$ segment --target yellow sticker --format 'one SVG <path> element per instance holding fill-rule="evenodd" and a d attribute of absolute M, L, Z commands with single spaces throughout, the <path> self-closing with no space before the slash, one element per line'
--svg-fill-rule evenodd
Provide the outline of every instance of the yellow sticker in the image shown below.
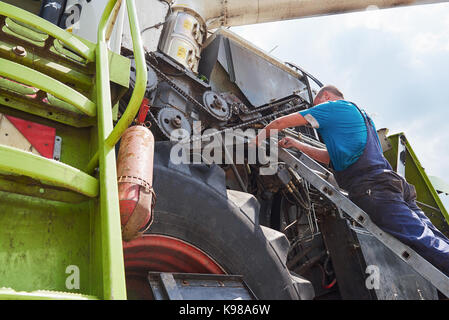
<path fill-rule="evenodd" d="M 190 20 L 186 19 L 184 22 L 183 27 L 187 30 L 191 30 L 192 26 L 192 22 Z"/>
<path fill-rule="evenodd" d="M 177 56 L 183 59 L 187 58 L 186 57 L 186 48 L 182 47 L 178 47 Z"/>

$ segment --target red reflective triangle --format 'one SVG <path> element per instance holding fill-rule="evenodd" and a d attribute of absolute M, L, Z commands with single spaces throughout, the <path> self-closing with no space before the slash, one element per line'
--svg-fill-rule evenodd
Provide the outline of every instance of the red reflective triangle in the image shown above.
<path fill-rule="evenodd" d="M 22 134 L 39 153 L 44 157 L 52 159 L 53 157 L 54 147 L 56 132 L 55 128 L 50 127 L 33 122 L 17 118 L 10 116 L 5 116 Z"/>

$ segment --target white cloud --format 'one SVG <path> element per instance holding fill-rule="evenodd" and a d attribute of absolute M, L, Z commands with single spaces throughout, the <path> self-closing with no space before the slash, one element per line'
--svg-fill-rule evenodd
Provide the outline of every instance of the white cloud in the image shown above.
<path fill-rule="evenodd" d="M 406 121 L 406 119 L 398 120 L 393 127 L 390 127 L 390 132 L 395 133 L 404 132 L 411 146 L 428 175 L 437 175 L 449 181 L 449 169 L 445 160 L 443 159 L 449 159 L 449 146 L 446 141 L 449 141 L 449 132 L 440 127 L 440 125 L 436 123 L 435 119 L 436 115 L 425 114 L 424 116 L 418 115 L 415 119 Z"/>

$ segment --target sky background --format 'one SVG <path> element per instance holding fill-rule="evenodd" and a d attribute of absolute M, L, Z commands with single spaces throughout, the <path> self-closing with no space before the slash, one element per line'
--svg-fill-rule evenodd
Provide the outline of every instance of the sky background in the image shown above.
<path fill-rule="evenodd" d="M 313 75 L 325 84 L 334 84 L 342 91 L 347 99 L 356 103 L 371 115 L 377 128 L 389 128 L 389 134 L 404 132 L 410 144 L 427 174 L 441 177 L 449 184 L 449 73 L 449 3 L 436 4 L 377 10 L 369 10 L 361 12 L 277 22 L 231 28 L 231 30 L 266 51 L 283 61 L 293 62 Z M 449 196 L 441 196 L 445 206 L 449 211 Z"/>

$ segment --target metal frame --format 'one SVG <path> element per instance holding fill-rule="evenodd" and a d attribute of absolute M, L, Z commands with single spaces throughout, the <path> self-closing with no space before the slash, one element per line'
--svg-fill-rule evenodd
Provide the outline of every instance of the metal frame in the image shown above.
<path fill-rule="evenodd" d="M 221 293 L 220 299 L 229 300 L 227 299 L 235 298 L 236 294 L 243 294 L 242 300 L 257 300 L 257 298 L 245 282 L 242 276 L 238 275 L 216 274 L 181 273 L 149 272 L 147 278 L 153 295 L 156 300 L 190 300 L 194 299 L 209 300 L 212 298 L 206 292 L 199 295 L 195 293 L 209 288 Z M 211 299 L 218 299 L 215 296 Z M 197 297 L 192 299 L 192 295 Z M 192 288 L 198 288 L 196 290 Z"/>
<path fill-rule="evenodd" d="M 126 110 L 116 125 L 107 130 L 102 138 L 105 142 L 104 147 L 111 149 L 119 141 L 122 134 L 130 125 L 138 112 L 145 93 L 147 81 L 147 70 L 143 48 L 140 33 L 136 26 L 138 26 L 136 9 L 133 1 L 128 0 L 126 1 L 129 20 L 130 25 L 135 27 L 131 29 L 131 35 L 133 43 L 134 56 L 136 68 L 136 75 L 135 86 Z M 97 54 L 97 83 L 109 83 L 106 35 L 107 18 L 112 11 L 117 0 L 111 0 L 106 8 L 99 25 Z M 99 86 L 98 97 L 100 103 L 106 103 L 108 108 L 112 108 L 110 101 L 110 94 L 108 86 Z M 100 156 L 97 151 L 88 164 L 86 171 L 91 174 L 98 165 Z M 112 124 L 112 117 L 111 121 L 106 120 Z"/>
<path fill-rule="evenodd" d="M 7 175 L 22 175 L 59 189 L 63 193 L 70 191 L 92 198 L 99 197 L 98 203 L 91 204 L 96 216 L 100 230 L 99 235 L 94 235 L 95 241 L 102 242 L 93 244 L 100 249 L 101 290 L 103 299 L 126 299 L 126 291 L 118 195 L 114 146 L 136 115 L 145 92 L 147 74 L 134 0 L 126 0 L 129 22 L 131 31 L 136 62 L 136 85 L 128 107 L 117 125 L 113 127 L 110 79 L 110 55 L 106 38 L 113 22 L 113 14 L 123 1 L 109 0 L 103 13 L 98 29 L 98 43 L 93 45 L 22 9 L 0 2 L 0 15 L 23 23 L 43 32 L 60 41 L 87 61 L 95 64 L 94 94 L 95 102 L 65 84 L 46 74 L 23 65 L 27 62 L 19 59 L 16 63 L 0 57 L 0 75 L 47 92 L 66 102 L 71 104 L 83 113 L 91 117 L 97 117 L 98 141 L 98 148 L 93 159 L 91 169 L 95 168 L 99 163 L 99 178 L 97 179 L 87 173 L 58 161 L 41 157 L 12 147 L 0 146 L 0 172 Z M 96 298 L 88 295 L 60 294 L 38 291 L 25 293 L 12 290 L 2 290 L 0 294 L 1 298 L 51 298 L 55 299 L 72 298 Z M 16 108 L 23 111 L 36 114 L 34 110 Z M 83 67 L 89 69 L 91 65 L 87 64 Z M 18 189 L 16 193 L 22 193 Z"/>
<path fill-rule="evenodd" d="M 406 149 L 405 140 L 404 142 L 405 137 L 402 135 L 400 135 L 398 141 L 397 163 L 397 165 L 396 172 L 400 175 L 405 178 L 405 172 L 406 168 L 405 164 L 406 154 Z"/>
<path fill-rule="evenodd" d="M 324 195 L 346 214 L 352 218 L 366 230 L 379 240 L 395 254 L 436 287 L 440 292 L 449 297 L 449 278 L 439 270 L 409 247 L 383 231 L 377 225 L 373 223 L 368 215 L 345 196 L 332 184 L 315 172 L 316 169 L 322 168 L 321 172 L 328 177 L 328 172 L 312 159 L 303 153 L 299 157 L 299 159 L 284 149 L 279 148 L 278 158 L 294 169 L 305 179 Z M 314 170 L 309 167 L 313 164 Z"/>

